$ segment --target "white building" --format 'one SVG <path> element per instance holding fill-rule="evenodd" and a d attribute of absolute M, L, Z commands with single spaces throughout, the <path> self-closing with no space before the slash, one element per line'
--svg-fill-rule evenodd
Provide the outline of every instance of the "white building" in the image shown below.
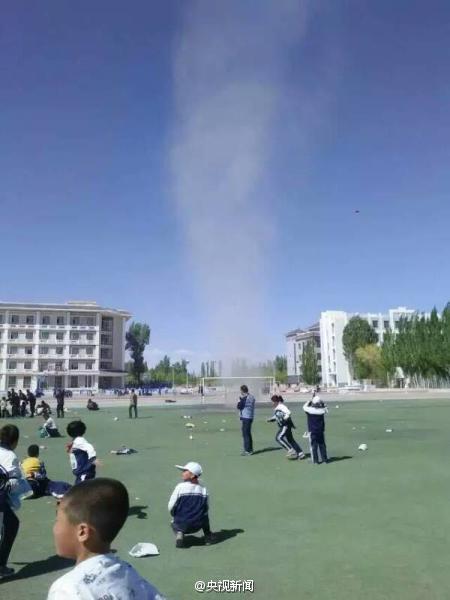
<path fill-rule="evenodd" d="M 305 329 L 296 329 L 286 334 L 287 354 L 287 363 L 288 383 L 298 383 L 302 382 L 302 359 L 303 351 L 308 342 L 313 342 L 315 347 L 319 370 L 321 369 L 321 356 L 320 329 L 319 322 Z"/>
<path fill-rule="evenodd" d="M 320 335 L 322 366 L 322 384 L 326 387 L 341 387 L 353 384 L 348 362 L 345 357 L 342 340 L 344 328 L 352 317 L 357 316 L 368 321 L 378 335 L 379 343 L 382 343 L 385 331 L 397 331 L 400 318 L 410 318 L 418 313 L 414 310 L 403 307 L 388 310 L 388 313 L 349 313 L 342 311 L 326 311 L 321 313 L 320 324 Z"/>
<path fill-rule="evenodd" d="M 65 304 L 0 303 L 0 390 L 17 389 L 35 389 L 39 386 L 50 389 L 58 387 L 74 390 L 94 390 L 124 386 L 125 346 L 126 321 L 132 316 L 126 311 L 99 307 L 95 302 L 69 302 Z"/>

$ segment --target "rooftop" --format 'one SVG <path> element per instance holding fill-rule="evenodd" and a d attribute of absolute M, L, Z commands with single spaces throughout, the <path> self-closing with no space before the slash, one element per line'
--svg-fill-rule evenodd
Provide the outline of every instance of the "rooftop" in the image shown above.
<path fill-rule="evenodd" d="M 69 301 L 65 303 L 44 303 L 22 302 L 8 302 L 0 301 L 0 310 L 12 309 L 15 310 L 38 310 L 53 311 L 57 310 L 61 311 L 74 310 L 78 312 L 91 312 L 93 311 L 112 314 L 112 315 L 121 316 L 127 319 L 131 318 L 131 313 L 122 309 L 116 309 L 100 306 L 94 301 Z"/>

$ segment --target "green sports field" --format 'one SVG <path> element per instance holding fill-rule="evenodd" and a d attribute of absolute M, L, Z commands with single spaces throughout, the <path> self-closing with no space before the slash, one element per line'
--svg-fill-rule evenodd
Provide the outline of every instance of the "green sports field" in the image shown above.
<path fill-rule="evenodd" d="M 200 409 L 158 408 L 142 408 L 138 421 L 129 421 L 125 408 L 105 409 L 95 414 L 82 409 L 75 411 L 88 425 L 87 439 L 93 443 L 104 464 L 98 474 L 121 479 L 129 489 L 132 506 L 130 517 L 113 547 L 172 600 L 189 600 L 203 596 L 193 590 L 196 580 L 254 580 L 254 593 L 235 595 L 266 599 L 360 600 L 365 599 L 445 599 L 450 598 L 450 402 L 412 400 L 331 404 L 327 425 L 327 443 L 333 463 L 315 467 L 307 461 L 289 462 L 283 450 L 274 450 L 275 425 L 264 423 L 271 410 L 258 408 L 254 425 L 255 456 L 241 457 L 239 422 L 235 413 Z M 1 600 L 44 599 L 51 583 L 63 573 L 68 564 L 54 556 L 52 529 L 55 507 L 53 499 L 26 500 L 20 512 L 21 528 L 10 560 L 18 572 L 16 579 L 0 584 Z M 166 502 L 180 474 L 172 465 L 195 459 L 204 466 L 204 481 L 211 495 L 211 522 L 213 530 L 220 532 L 218 544 L 207 548 L 194 539 L 189 549 L 175 549 Z M 41 452 L 51 478 L 72 481 L 64 439 L 38 440 L 49 448 Z M 38 419 L 19 420 L 21 435 L 18 455 L 23 458 L 27 445 L 37 441 Z M 132 559 L 127 552 L 138 541 L 155 542 L 161 551 L 159 557 Z M 306 421 L 298 406 L 292 406 L 300 445 Z M 139 450 L 135 456 L 114 456 L 109 452 L 123 444 Z M 191 441 L 184 416 L 189 413 L 196 426 Z M 362 442 L 369 444 L 367 452 L 358 452 L 357 447 Z M 62 429 L 75 412 L 59 423 Z"/>

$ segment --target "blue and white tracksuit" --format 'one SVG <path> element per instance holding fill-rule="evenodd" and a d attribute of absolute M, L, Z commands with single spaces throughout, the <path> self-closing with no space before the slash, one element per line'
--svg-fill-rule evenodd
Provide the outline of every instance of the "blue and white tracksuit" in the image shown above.
<path fill-rule="evenodd" d="M 170 498 L 168 505 L 168 509 L 173 518 L 172 526 L 175 531 L 180 531 L 184 533 L 193 533 L 203 528 L 205 534 L 210 533 L 209 525 L 208 506 L 208 493 L 205 487 L 199 483 L 194 483 L 191 481 L 183 481 L 176 486 Z"/>
<path fill-rule="evenodd" d="M 276 435 L 276 439 L 277 443 L 287 450 L 290 451 L 295 451 L 298 455 L 302 454 L 302 450 L 294 438 L 292 432 L 295 427 L 291 417 L 291 412 L 283 403 L 279 403 L 274 410 L 274 415 L 267 421 L 272 422 L 277 422 L 279 429 Z"/>
<path fill-rule="evenodd" d="M 303 409 L 307 415 L 308 425 L 308 429 L 310 436 L 311 451 L 313 463 L 319 464 L 319 453 L 320 451 L 321 462 L 327 462 L 328 460 L 327 451 L 324 432 L 325 432 L 325 415 L 328 411 L 326 406 L 317 396 L 314 399 L 309 401 L 304 404 Z"/>
<path fill-rule="evenodd" d="M 93 446 L 83 437 L 78 437 L 73 440 L 70 452 L 70 459 L 72 471 L 75 476 L 75 485 L 83 481 L 94 479 L 96 475 L 96 467 L 95 463 L 96 459 L 96 452 Z"/>

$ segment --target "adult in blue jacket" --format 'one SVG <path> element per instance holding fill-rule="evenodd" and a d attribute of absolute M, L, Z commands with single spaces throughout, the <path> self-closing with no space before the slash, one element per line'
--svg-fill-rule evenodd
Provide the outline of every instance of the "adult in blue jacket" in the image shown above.
<path fill-rule="evenodd" d="M 247 456 L 253 454 L 253 442 L 251 432 L 252 425 L 254 417 L 255 403 L 255 398 L 250 394 L 247 385 L 242 385 L 240 389 L 240 398 L 237 407 L 240 413 L 240 417 L 242 428 L 243 444 L 244 448 L 240 455 Z"/>

